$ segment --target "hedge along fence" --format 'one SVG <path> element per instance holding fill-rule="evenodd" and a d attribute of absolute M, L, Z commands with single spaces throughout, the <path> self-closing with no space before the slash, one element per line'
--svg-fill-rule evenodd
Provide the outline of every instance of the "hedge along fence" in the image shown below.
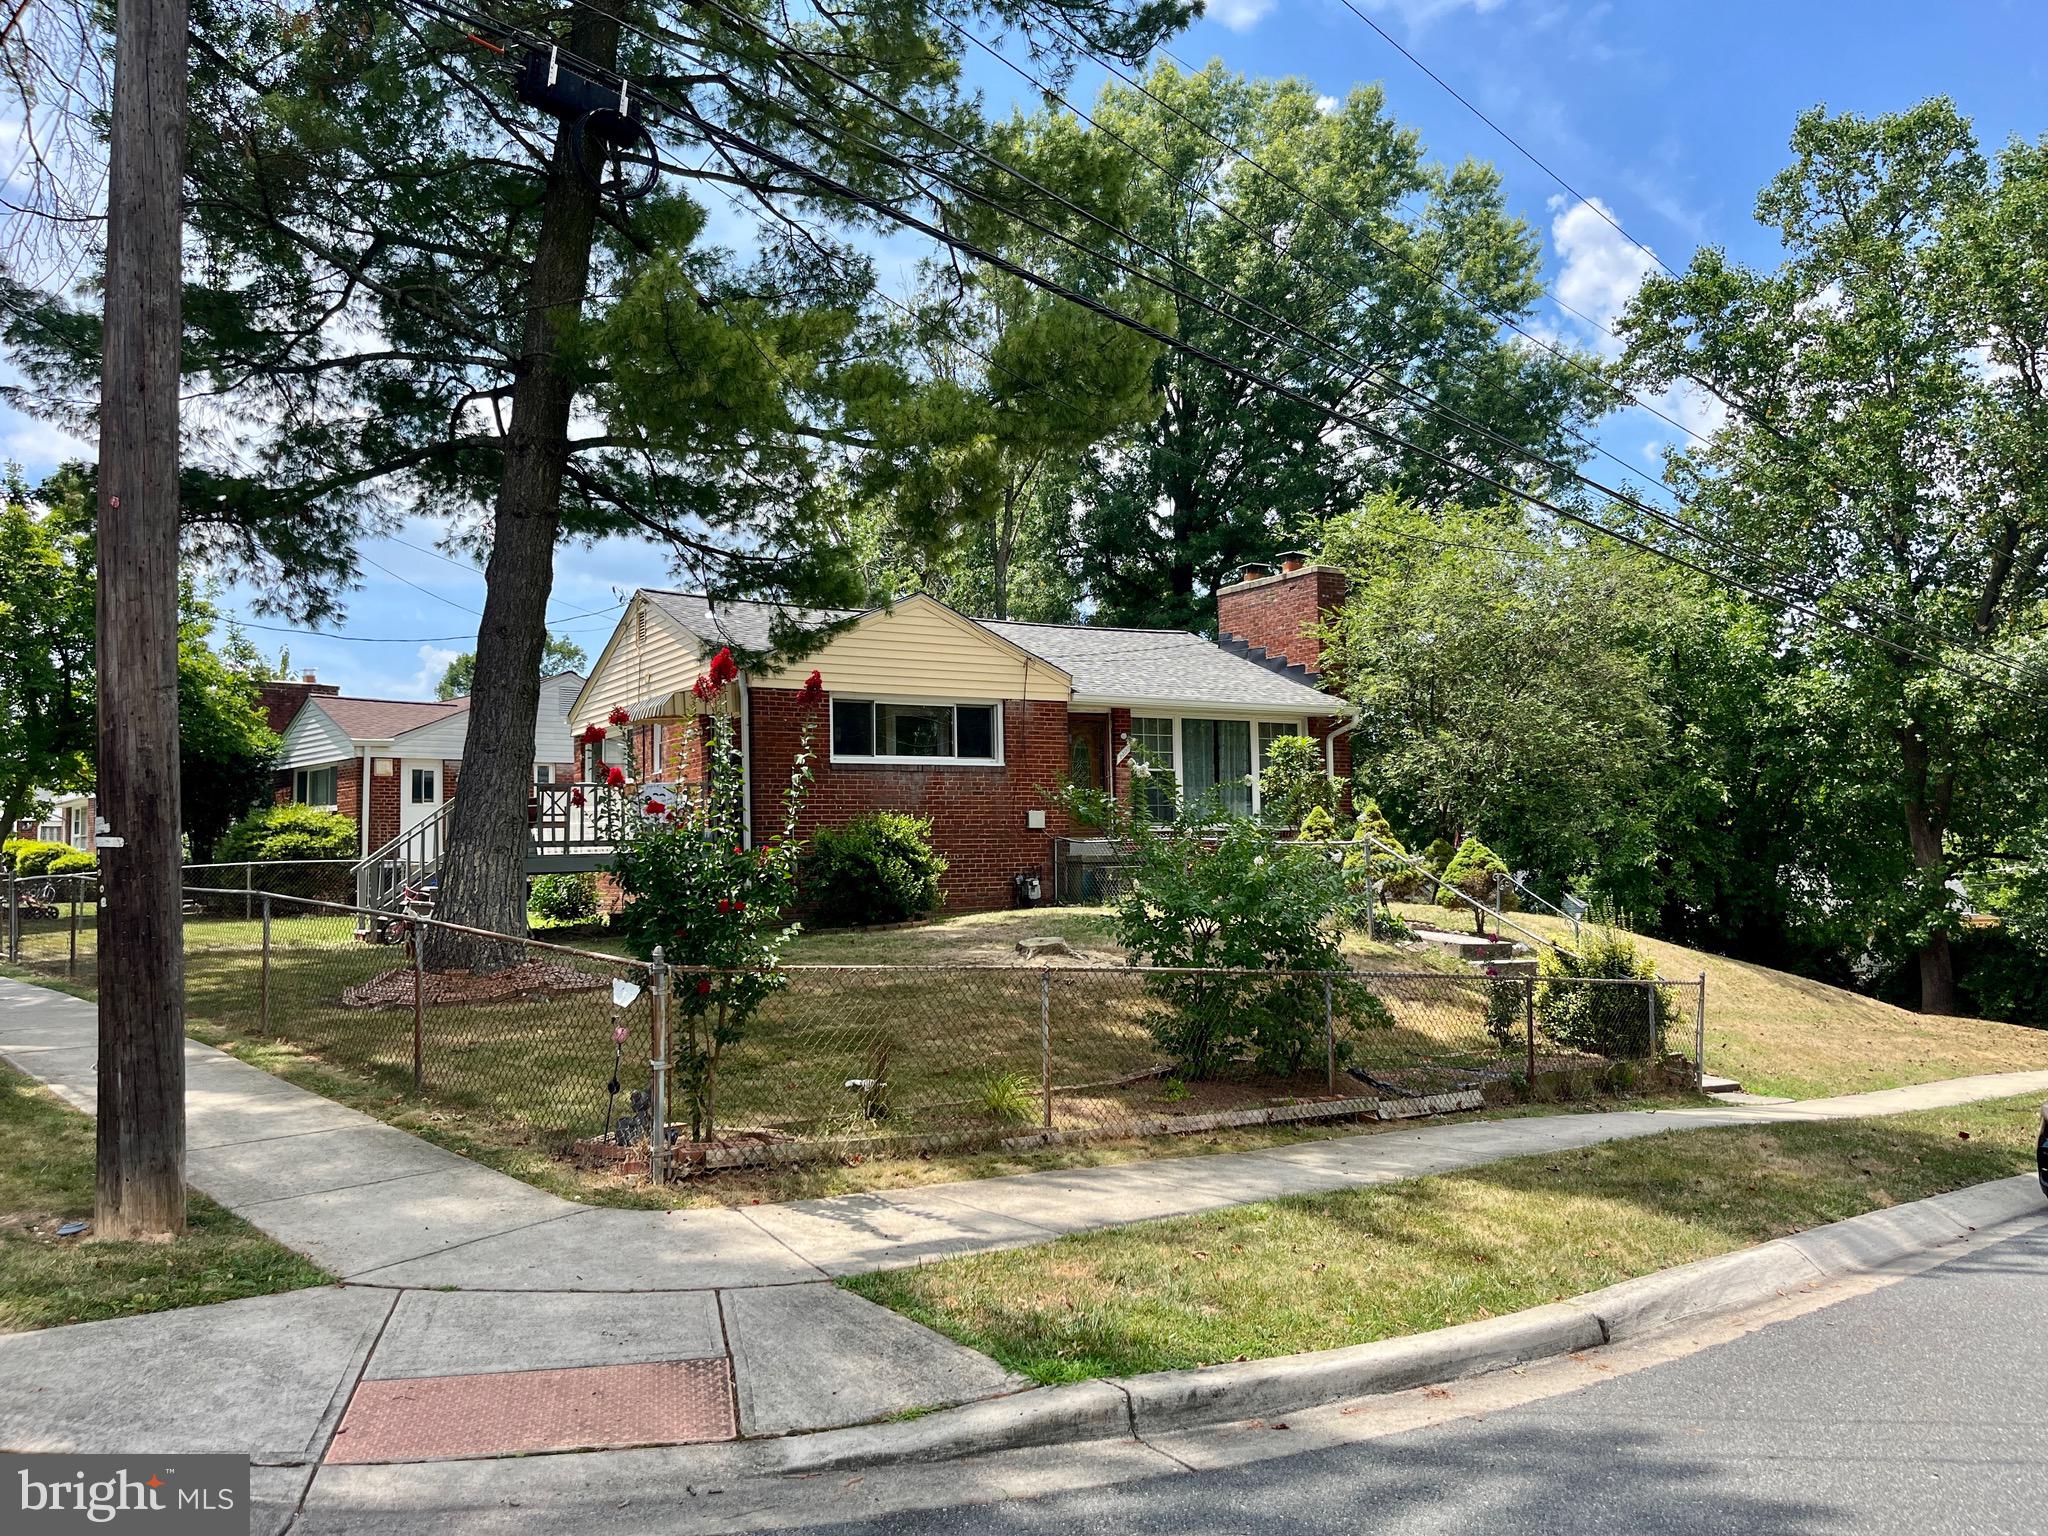
<path fill-rule="evenodd" d="M 1219 1125 L 1399 1113 L 1386 1107 L 1451 1093 L 1505 1100 L 1557 1076 L 1629 1087 L 1672 1075 L 1696 1081 L 1699 1058 L 1675 1064 L 1670 1047 L 1697 1049 L 1705 983 L 1593 978 L 1494 978 L 1433 972 L 1269 971 L 1056 965 L 969 967 L 790 965 L 725 1060 L 719 1082 L 717 1140 L 694 1144 L 679 1091 L 668 1114 L 677 1164 L 720 1166 L 926 1147 L 1120 1137 L 1213 1129 Z M 427 1101 L 484 1138 L 539 1144 L 568 1156 L 644 1159 L 646 1126 L 632 1094 L 653 1095 L 661 990 L 694 985 L 697 977 L 570 946 L 521 941 L 522 965 L 502 978 L 444 978 L 418 969 L 410 945 L 369 943 L 357 935 L 355 909 L 258 892 L 256 917 L 244 917 L 243 891 L 187 891 L 187 1014 L 235 1038 L 278 1040 L 400 1101 Z M 1187 1076 L 1169 1046 L 1207 1006 L 1265 1010 L 1288 1047 L 1261 1063 L 1244 1052 L 1204 1079 Z M 26 917 L 10 953 L 20 965 L 63 974 L 68 961 L 66 910 Z M 90 980 L 89 945 L 74 974 Z M 1597 1036 L 1571 1021 L 1598 1020 Z"/>

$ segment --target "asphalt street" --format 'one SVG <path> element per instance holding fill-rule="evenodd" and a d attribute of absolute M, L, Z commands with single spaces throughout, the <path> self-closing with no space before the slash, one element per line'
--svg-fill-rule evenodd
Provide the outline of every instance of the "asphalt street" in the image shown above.
<path fill-rule="evenodd" d="M 1467 1421 L 1228 1469 L 1152 1478 L 1075 1492 L 887 1516 L 820 1530 L 914 1536 L 1115 1532 L 1118 1536 L 1328 1533 L 1610 1533 L 1721 1536 L 1743 1532 L 2041 1533 L 2048 1530 L 2048 1227 L 2040 1227 L 1870 1293 L 1607 1383 Z"/>

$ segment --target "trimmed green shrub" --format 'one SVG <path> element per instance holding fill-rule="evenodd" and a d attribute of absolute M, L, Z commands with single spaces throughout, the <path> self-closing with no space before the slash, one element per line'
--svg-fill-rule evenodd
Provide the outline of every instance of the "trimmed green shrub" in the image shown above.
<path fill-rule="evenodd" d="M 800 897 L 819 922 L 830 925 L 870 925 L 904 921 L 928 915 L 942 904 L 940 878 L 949 865 L 930 845 L 931 819 L 894 812 L 876 811 L 857 816 L 838 828 L 823 828 L 812 836 L 803 858 L 799 884 Z"/>
<path fill-rule="evenodd" d="M 355 858 L 358 851 L 356 822 L 347 815 L 303 805 L 289 804 L 259 807 L 231 826 L 213 848 L 214 860 L 219 863 L 272 862 L 289 860 Z"/>
<path fill-rule="evenodd" d="M 52 860 L 45 872 L 51 876 L 64 876 L 97 873 L 97 860 L 93 853 L 73 849 Z"/>
<path fill-rule="evenodd" d="M 556 926 L 593 921 L 603 915 L 596 872 L 585 872 L 541 875 L 532 880 L 529 891 L 528 906 L 529 917 Z"/>
<path fill-rule="evenodd" d="M 1434 874 L 1440 876 L 1444 873 L 1455 851 L 1452 845 L 1445 838 L 1439 837 L 1432 840 L 1422 852 L 1420 856 L 1425 866 Z"/>
<path fill-rule="evenodd" d="M 1540 953 L 1536 1010 L 1538 1027 L 1560 1046 L 1618 1060 L 1646 1060 L 1661 1057 L 1665 1036 L 1674 1012 L 1675 1002 L 1667 988 L 1589 986 L 1578 984 L 1588 978 L 1648 980 L 1656 975 L 1655 962 L 1638 954 L 1631 938 L 1614 930 L 1590 929 L 1582 931 L 1576 951 L 1553 944 Z"/>
<path fill-rule="evenodd" d="M 13 864 L 15 873 L 22 876 L 40 876 L 49 873 L 50 865 L 57 859 L 76 852 L 66 843 L 35 840 L 22 840 L 14 843 Z"/>
<path fill-rule="evenodd" d="M 1438 905 L 1454 910 L 1465 910 L 1469 904 L 1459 899 L 1459 893 L 1478 902 L 1498 908 L 1502 906 L 1500 877 L 1508 873 L 1506 863 L 1475 837 L 1468 836 L 1443 870 L 1438 895 Z M 1484 912 L 1473 910 L 1476 930 L 1484 934 Z"/>

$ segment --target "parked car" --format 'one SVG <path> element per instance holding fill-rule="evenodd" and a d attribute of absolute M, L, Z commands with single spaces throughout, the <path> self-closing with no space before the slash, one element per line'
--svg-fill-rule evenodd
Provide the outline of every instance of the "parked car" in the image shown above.
<path fill-rule="evenodd" d="M 2042 1110 L 2042 1121 L 2040 1133 L 2037 1142 L 2037 1173 L 2045 1195 L 2048 1195 L 2048 1103 L 2044 1103 Z"/>

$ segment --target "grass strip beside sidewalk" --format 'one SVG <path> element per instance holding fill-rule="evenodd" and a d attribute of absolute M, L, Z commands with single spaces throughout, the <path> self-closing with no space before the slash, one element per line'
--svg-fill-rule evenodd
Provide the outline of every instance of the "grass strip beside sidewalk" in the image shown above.
<path fill-rule="evenodd" d="M 1687 1131 L 1514 1160 L 1390 1185 L 1268 1202 L 1066 1237 L 1043 1245 L 850 1278 L 842 1285 L 978 1350 L 1037 1382 L 1054 1383 L 1328 1349 L 1436 1329 L 1554 1302 L 1629 1278 L 2031 1168 L 2040 1101 L 2032 1097 L 1874 1119 Z"/>
<path fill-rule="evenodd" d="M 101 1242 L 55 1236 L 60 1223 L 93 1215 L 95 1140 L 93 1122 L 18 1072 L 0 1065 L 0 1332 L 12 1332 L 218 1302 L 331 1283 L 333 1277 L 195 1191 L 189 1198 L 187 1235 L 171 1243 Z"/>

